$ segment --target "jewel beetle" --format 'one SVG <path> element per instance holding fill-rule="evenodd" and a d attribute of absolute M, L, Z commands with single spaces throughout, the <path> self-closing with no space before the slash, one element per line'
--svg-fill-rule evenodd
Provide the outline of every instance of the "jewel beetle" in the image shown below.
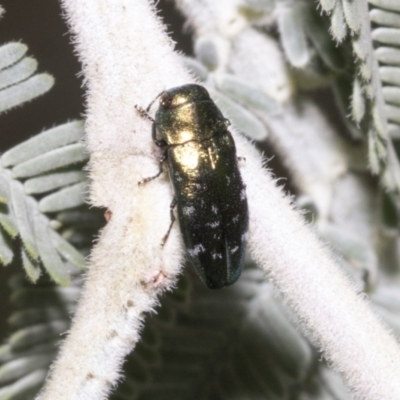
<path fill-rule="evenodd" d="M 188 256 L 203 282 L 211 289 L 217 289 L 234 283 L 239 277 L 243 267 L 249 218 L 245 186 L 240 174 L 234 141 L 228 129 L 230 124 L 210 97 L 206 89 L 198 84 L 188 84 L 166 90 L 159 94 L 145 110 L 135 105 L 142 116 L 152 120 L 152 137 L 155 144 L 162 149 L 159 172 L 155 176 L 141 180 L 140 185 L 160 176 L 163 171 L 164 161 L 168 163 L 170 177 L 172 181 L 175 193 L 171 208 L 171 224 L 165 237 L 164 242 L 167 238 L 175 219 L 173 211 L 176 205 L 181 232 Z M 148 115 L 151 106 L 159 98 L 159 106 L 154 119 Z"/>

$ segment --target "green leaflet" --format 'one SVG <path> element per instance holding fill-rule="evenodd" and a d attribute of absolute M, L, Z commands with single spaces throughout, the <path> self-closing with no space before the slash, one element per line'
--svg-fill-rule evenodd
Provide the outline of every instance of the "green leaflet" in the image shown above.
<path fill-rule="evenodd" d="M 4 231 L 8 233 L 8 234 L 11 238 L 15 238 L 18 234 L 18 229 L 15 223 L 15 216 L 12 216 L 10 212 L 7 216 L 7 214 L 2 214 L 4 213 L 0 212 L 0 224 Z"/>
<path fill-rule="evenodd" d="M 27 57 L 22 60 L 16 64 L 11 67 L 7 68 L 6 70 L 0 71 L 0 90 L 8 86 L 10 86 L 26 79 L 32 75 L 36 71 L 37 67 L 37 62 L 34 58 Z"/>
<path fill-rule="evenodd" d="M 400 115 L 399 110 L 400 112 L 400 108 L 396 106 L 387 105 L 385 108 L 386 112 L 387 119 L 392 122 L 396 123 L 400 125 Z"/>
<path fill-rule="evenodd" d="M 55 282 L 61 285 L 66 286 L 70 284 L 70 280 L 69 275 L 61 258 L 52 243 L 50 233 L 51 230 L 48 219 L 41 215 L 37 209 L 33 216 L 34 218 L 34 227 L 36 242 L 41 261 L 44 267 Z"/>
<path fill-rule="evenodd" d="M 24 246 L 29 256 L 34 260 L 38 260 L 39 256 L 33 231 L 32 215 L 28 214 L 28 206 L 24 192 L 23 187 L 21 183 L 17 181 L 12 181 L 11 183 L 11 178 L 9 176 L 11 197 L 12 203 L 12 207 L 15 214 L 16 223 L 21 238 Z M 31 205 L 29 204 L 29 210 Z"/>
<path fill-rule="evenodd" d="M 38 369 L 48 366 L 54 356 L 54 352 L 50 352 L 27 356 L 15 359 L 4 364 L 0 368 L 0 385 L 1 385 L 11 380 L 19 379 Z"/>
<path fill-rule="evenodd" d="M 22 400 L 31 399 L 37 393 L 39 389 L 42 385 L 47 375 L 47 369 L 38 369 L 30 374 L 15 382 L 3 388 L 0 388 L 0 400 Z"/>
<path fill-rule="evenodd" d="M 216 44 L 213 37 L 200 37 L 195 44 L 195 53 L 197 57 L 206 68 L 210 71 L 216 70 L 220 63 L 223 56 L 220 52 L 220 49 L 217 42 Z"/>
<path fill-rule="evenodd" d="M 400 10 L 400 5 L 398 1 L 396 0 L 368 0 L 369 3 L 381 8 L 385 9 L 399 12 Z"/>
<path fill-rule="evenodd" d="M 87 182 L 83 182 L 67 187 L 53 194 L 51 194 L 43 198 L 39 203 L 39 208 L 41 212 L 56 212 L 64 210 L 69 208 L 73 208 L 85 204 L 85 200 L 88 184 Z"/>
<path fill-rule="evenodd" d="M 12 65 L 24 57 L 28 49 L 26 45 L 17 42 L 13 42 L 5 45 L 0 46 L 0 71 Z"/>
<path fill-rule="evenodd" d="M 312 42 L 315 48 L 325 64 L 332 70 L 336 72 L 340 72 L 344 70 L 345 66 L 345 60 L 340 50 L 339 50 L 329 34 L 329 23 L 327 19 L 319 15 L 313 4 L 301 6 L 301 11 L 304 22 L 304 28 L 307 34 L 308 39 Z"/>
<path fill-rule="evenodd" d="M 325 223 L 323 224 L 319 224 L 318 228 L 322 236 L 343 256 L 352 264 L 357 266 L 358 268 L 362 267 L 366 270 L 373 270 L 377 264 L 377 258 L 375 253 L 369 246 L 369 244 L 364 242 L 357 237 L 330 223 Z"/>
<path fill-rule="evenodd" d="M 387 103 L 392 103 L 400 106 L 400 87 L 391 86 L 387 86 L 383 88 L 383 94 L 384 98 Z"/>
<path fill-rule="evenodd" d="M 400 15 L 396 13 L 390 12 L 383 10 L 373 8 L 369 13 L 371 21 L 379 25 L 392 27 L 396 27 L 400 28 Z"/>
<path fill-rule="evenodd" d="M 322 8 L 325 12 L 330 13 L 334 8 L 336 4 L 337 0 L 320 0 L 320 3 Z"/>
<path fill-rule="evenodd" d="M 374 41 L 388 45 L 393 45 L 395 46 L 399 44 L 400 40 L 399 36 L 400 34 L 400 29 L 390 28 L 378 28 L 373 31 L 372 36 L 372 37 Z"/>
<path fill-rule="evenodd" d="M 41 274 L 41 271 L 37 261 L 32 260 L 23 248 L 21 252 L 22 265 L 30 281 L 34 283 L 37 282 L 37 281 Z"/>
<path fill-rule="evenodd" d="M 54 287 L 38 288 L 29 286 L 25 288 L 20 288 L 14 291 L 11 297 L 11 303 L 16 308 L 46 307 L 50 304 L 54 306 L 63 307 L 67 305 L 75 304 L 81 291 L 77 288 L 72 286 L 67 288 L 63 287 Z"/>
<path fill-rule="evenodd" d="M 75 143 L 59 148 L 55 149 L 17 165 L 12 169 L 13 177 L 18 178 L 23 178 L 30 177 L 51 171 L 73 164 L 86 161 L 89 158 L 85 151 L 84 145 L 80 143 Z"/>
<path fill-rule="evenodd" d="M 379 47 L 375 52 L 375 54 L 378 60 L 379 61 L 384 64 L 399 65 L 400 67 L 400 50 L 395 48 L 389 47 Z"/>
<path fill-rule="evenodd" d="M 354 80 L 352 98 L 352 114 L 356 122 L 359 123 L 363 118 L 365 114 L 366 109 L 365 102 L 365 97 L 364 97 L 362 85 L 359 79 L 356 77 Z"/>
<path fill-rule="evenodd" d="M 0 166 L 0 203 L 5 204 L 7 204 L 9 199 L 9 185 L 8 181 L 4 175 L 4 171 Z"/>
<path fill-rule="evenodd" d="M 384 66 L 386 67 L 380 67 L 379 70 L 379 74 L 382 81 L 383 82 L 390 85 L 400 86 L 400 67 L 388 67 Z"/>
<path fill-rule="evenodd" d="M 223 112 L 232 122 L 238 129 L 251 139 L 260 141 L 266 138 L 268 134 L 264 126 L 254 115 L 238 104 L 234 102 L 229 98 L 216 90 L 209 87 L 207 88 L 211 96 L 216 102 Z"/>
<path fill-rule="evenodd" d="M 349 28 L 355 33 L 358 33 L 361 27 L 362 19 L 363 15 L 361 11 L 362 7 L 361 3 L 365 0 L 341 0 L 342 2 L 345 19 Z"/>
<path fill-rule="evenodd" d="M 83 268 L 85 263 L 84 257 L 70 244 L 50 227 L 50 220 L 39 212 L 40 204 L 34 198 L 27 196 L 27 193 L 34 193 L 53 192 L 50 196 L 42 198 L 43 204 L 52 210 L 63 211 L 67 208 L 82 205 L 87 186 L 85 174 L 79 169 L 51 173 L 47 172 L 86 160 L 87 156 L 82 143 L 73 143 L 82 139 L 83 131 L 83 123 L 79 121 L 74 121 L 46 131 L 19 145 L 5 153 L 1 158 L 1 163 L 8 166 L 14 166 L 13 171 L 23 175 L 33 176 L 22 185 L 19 181 L 12 178 L 9 170 L 2 168 L 0 178 L 0 192 L 5 205 L 0 208 L 0 224 L 7 233 L 14 238 L 18 233 L 24 245 L 21 255 L 22 264 L 28 277 L 32 282 L 36 282 L 41 275 L 40 264 L 58 284 L 68 285 L 70 281 L 69 274 L 62 257 L 78 268 Z M 62 229 L 62 223 L 55 221 L 51 225 Z M 10 254 L 5 251 L 4 262 L 10 260 Z"/>
<path fill-rule="evenodd" d="M 4 153 L 1 158 L 1 162 L 4 167 L 14 166 L 49 152 L 56 149 L 81 140 L 84 134 L 84 130 L 83 121 L 74 121 L 56 127 L 43 132 L 18 145 Z"/>
<path fill-rule="evenodd" d="M 5 266 L 11 263 L 11 262 L 13 258 L 13 252 L 9 242 L 2 229 L 0 229 L 0 264 L 4 265 Z"/>
<path fill-rule="evenodd" d="M 400 29 L 396 29 L 400 24 L 400 15 L 389 11 L 394 10 L 392 1 L 377 0 L 369 1 L 376 7 L 383 7 L 383 11 L 373 7 L 368 11 L 368 4 L 361 0 L 341 0 L 336 2 L 335 6 L 331 13 L 331 32 L 335 39 L 339 41 L 343 39 L 345 35 L 342 26 L 342 21 L 340 8 L 343 8 L 346 26 L 353 32 L 350 38 L 358 70 L 353 73 L 353 87 L 351 101 L 346 100 L 342 111 L 346 114 L 350 104 L 352 117 L 361 128 L 364 134 L 368 134 L 370 168 L 375 173 L 381 170 L 383 182 L 391 182 L 391 188 L 398 192 L 400 188 L 394 186 L 400 171 L 389 171 L 388 168 L 398 168 L 400 163 L 393 161 L 398 156 L 393 152 L 389 161 L 386 141 L 389 136 L 389 127 L 388 122 L 390 122 L 390 136 L 395 135 L 398 130 L 394 124 L 400 124 L 398 117 L 399 113 L 397 88 L 400 84 L 400 56 L 397 48 L 400 44 Z"/>
<path fill-rule="evenodd" d="M 54 82 L 54 78 L 48 74 L 44 73 L 42 74 L 34 75 L 34 76 L 22 82 L 4 89 L 0 91 L 0 113 L 19 105 L 23 103 L 31 100 L 45 93 L 53 86 Z"/>
<path fill-rule="evenodd" d="M 282 4 L 279 9 L 278 18 L 278 26 L 281 37 L 281 42 L 290 63 L 295 67 L 303 67 L 310 61 L 310 56 L 306 40 L 306 36 L 304 30 L 303 21 L 301 15 L 301 5 L 294 3 L 289 6 L 286 6 Z"/>
<path fill-rule="evenodd" d="M 59 188 L 82 181 L 86 180 L 85 174 L 81 171 L 65 171 L 41 176 L 29 179 L 24 183 L 24 189 L 27 194 L 39 194 L 52 191 Z"/>
<path fill-rule="evenodd" d="M 77 251 L 72 245 L 56 232 L 50 229 L 50 235 L 52 244 L 63 257 L 72 264 L 79 268 L 83 269 L 85 266 L 85 259 L 80 252 Z"/>
<path fill-rule="evenodd" d="M 21 349 L 41 343 L 44 343 L 53 340 L 59 339 L 60 334 L 65 332 L 69 326 L 69 321 L 57 321 L 57 320 L 50 323 L 33 325 L 31 326 L 17 331 L 10 336 L 9 341 L 13 349 Z"/>
<path fill-rule="evenodd" d="M 268 114 L 274 114 L 278 112 L 280 107 L 276 101 L 266 94 L 248 85 L 233 75 L 220 73 L 214 78 L 217 89 L 232 99 L 248 108 L 253 108 L 267 113 Z"/>
<path fill-rule="evenodd" d="M 341 0 L 337 0 L 334 7 L 333 11 L 331 15 L 331 27 L 330 31 L 334 39 L 338 42 L 342 42 L 345 38 L 347 34 L 347 25 L 345 20 L 342 2 Z"/>
<path fill-rule="evenodd" d="M 71 306 L 63 308 L 49 305 L 47 307 L 29 308 L 14 312 L 8 321 L 9 325 L 14 329 L 19 329 L 27 327 L 32 325 L 49 322 L 53 320 L 59 320 L 68 318 L 70 312 L 74 311 L 76 307 Z M 40 351 L 48 351 L 47 347 Z M 54 345 L 51 345 L 51 348 L 54 348 Z M 48 346 L 47 344 L 44 346 Z M 0 360 L 2 359 L 0 356 Z"/>

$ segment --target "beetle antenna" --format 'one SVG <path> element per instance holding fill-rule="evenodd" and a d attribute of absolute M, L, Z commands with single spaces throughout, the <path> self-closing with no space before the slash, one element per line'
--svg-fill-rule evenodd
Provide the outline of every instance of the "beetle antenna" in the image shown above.
<path fill-rule="evenodd" d="M 156 97 L 156 98 L 153 99 L 146 109 L 146 112 L 150 112 L 149 111 L 151 107 L 157 99 L 161 96 L 163 92 L 159 93 Z"/>
<path fill-rule="evenodd" d="M 145 110 L 139 106 L 138 105 L 134 105 L 134 107 L 139 113 L 142 118 L 146 118 L 152 122 L 154 123 L 155 122 L 153 118 L 148 114 L 146 110 Z"/>

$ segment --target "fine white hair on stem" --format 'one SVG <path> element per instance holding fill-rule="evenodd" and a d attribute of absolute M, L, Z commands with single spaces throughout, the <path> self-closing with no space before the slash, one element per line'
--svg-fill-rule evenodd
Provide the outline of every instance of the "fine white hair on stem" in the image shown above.
<path fill-rule="evenodd" d="M 106 399 L 113 385 L 117 383 L 124 358 L 134 347 L 138 340 L 145 313 L 154 309 L 161 291 L 172 287 L 179 272 L 182 254 L 178 230 L 176 224 L 164 248 L 159 245 L 169 223 L 169 205 L 173 197 L 169 182 L 163 177 L 139 188 L 136 182 L 157 172 L 157 156 L 151 141 L 149 121 L 141 119 L 134 109 L 134 104 L 146 105 L 164 89 L 192 81 L 180 62 L 149 1 L 145 0 L 63 0 L 63 5 L 74 36 L 78 54 L 82 62 L 87 88 L 87 142 L 91 157 L 91 200 L 94 205 L 107 208 L 113 214 L 91 255 L 84 291 L 69 334 L 51 371 L 50 376 L 38 400 Z M 400 351 L 393 337 L 383 328 L 366 303 L 354 290 L 283 194 L 263 168 L 261 156 L 247 141 L 234 132 L 239 155 L 247 159 L 242 171 L 247 188 L 250 214 L 249 250 L 260 267 L 265 270 L 336 370 L 341 372 L 356 394 L 363 399 L 391 399 L 395 393 L 400 393 Z"/>

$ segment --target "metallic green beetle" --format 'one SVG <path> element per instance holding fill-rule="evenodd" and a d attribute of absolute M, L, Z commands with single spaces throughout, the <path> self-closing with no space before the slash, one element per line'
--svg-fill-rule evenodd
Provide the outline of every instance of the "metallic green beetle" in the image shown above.
<path fill-rule="evenodd" d="M 155 144 L 163 150 L 163 155 L 160 160 L 160 171 L 156 176 L 144 179 L 141 184 L 156 178 L 163 172 L 163 162 L 168 161 L 170 176 L 174 187 L 175 195 L 171 207 L 171 225 L 163 241 L 165 242 L 175 219 L 173 209 L 177 206 L 179 224 L 188 255 L 200 277 L 209 288 L 216 289 L 232 284 L 239 278 L 243 266 L 248 226 L 248 209 L 245 186 L 239 171 L 234 141 L 228 129 L 229 123 L 213 101 L 204 87 L 193 83 L 163 91 L 146 110 L 136 107 L 141 114 L 153 121 L 152 136 Z M 159 98 L 159 107 L 153 120 L 147 113 L 157 98 Z"/>

